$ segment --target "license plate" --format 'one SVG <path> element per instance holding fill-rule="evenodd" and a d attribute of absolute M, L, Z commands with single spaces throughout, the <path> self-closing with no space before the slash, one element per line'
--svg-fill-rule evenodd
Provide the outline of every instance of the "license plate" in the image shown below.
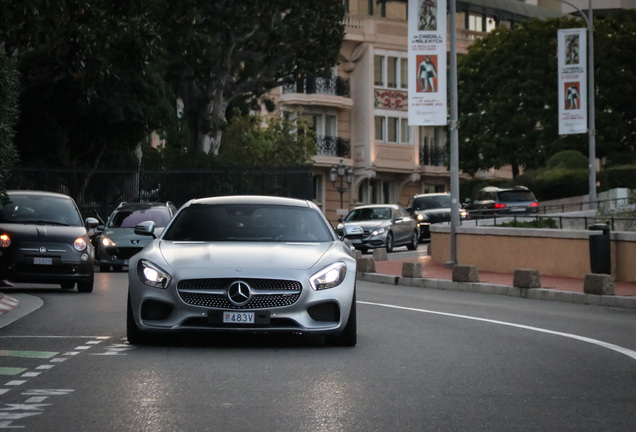
<path fill-rule="evenodd" d="M 53 262 L 52 258 L 48 257 L 34 257 L 34 265 L 52 265 Z"/>
<path fill-rule="evenodd" d="M 223 314 L 223 323 L 238 324 L 254 324 L 254 312 L 244 312 L 225 311 Z"/>
<path fill-rule="evenodd" d="M 358 239 L 350 239 L 350 242 L 353 244 L 358 244 L 362 243 L 362 240 Z"/>

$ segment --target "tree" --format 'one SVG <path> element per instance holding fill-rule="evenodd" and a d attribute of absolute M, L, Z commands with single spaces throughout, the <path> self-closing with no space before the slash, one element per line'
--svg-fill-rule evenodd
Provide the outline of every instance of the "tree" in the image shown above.
<path fill-rule="evenodd" d="M 38 160 L 54 166 L 68 166 L 90 164 L 96 167 L 106 154 L 130 154 L 144 136 L 154 129 L 172 121 L 174 116 L 174 98 L 157 66 L 163 52 L 156 40 L 155 23 L 150 20 L 151 1 L 134 1 L 60 0 L 53 2 L 46 0 L 34 0 L 24 4 L 7 0 L 0 0 L 3 12 L 0 28 L 0 48 L 18 60 L 22 77 L 23 89 L 20 100 L 22 114 L 17 129 L 16 144 L 24 160 Z"/>
<path fill-rule="evenodd" d="M 328 76 L 335 65 L 344 36 L 344 7 L 341 0 L 300 1 L 288 0 L 255 1 L 251 0 L 175 0 L 163 3 L 164 7 L 156 21 L 161 22 L 162 40 L 168 53 L 172 54 L 169 73 L 178 95 L 182 98 L 189 126 L 194 132 L 190 135 L 197 141 L 190 144 L 190 150 L 218 154 L 224 129 L 227 125 L 227 111 L 229 104 L 241 99 L 249 101 L 280 85 L 309 75 Z"/>
<path fill-rule="evenodd" d="M 316 154 L 316 139 L 311 119 L 302 117 L 294 121 L 281 117 L 244 116 L 234 115 L 226 131 L 219 155 L 223 160 L 243 166 L 260 167 L 274 167 L 306 164 L 311 162 L 312 156 Z"/>
<path fill-rule="evenodd" d="M 7 182 L 10 172 L 18 158 L 16 149 L 13 143 L 14 130 L 14 126 L 18 118 L 18 108 L 17 104 L 19 89 L 19 75 L 14 61 L 6 57 L 2 51 L 0 51 L 0 196 L 6 191 Z"/>
<path fill-rule="evenodd" d="M 524 21 L 512 30 L 499 27 L 470 46 L 467 54 L 458 59 L 458 102 L 460 113 L 460 168 L 469 174 L 481 169 L 511 165 L 515 176 L 523 169 L 540 168 L 550 156 L 562 150 L 576 150 L 587 155 L 588 139 L 586 134 L 558 136 L 557 53 L 557 31 L 562 28 L 585 27 L 585 23 L 579 19 L 567 17 L 542 21 L 535 19 Z M 630 42 L 636 29 L 633 22 L 618 23 L 612 18 L 595 21 L 595 52 L 597 156 L 604 157 L 620 148 L 625 141 L 633 142 L 636 127 L 634 108 L 625 96 L 632 89 L 636 89 L 636 77 L 630 72 L 635 68 L 634 48 Z"/>

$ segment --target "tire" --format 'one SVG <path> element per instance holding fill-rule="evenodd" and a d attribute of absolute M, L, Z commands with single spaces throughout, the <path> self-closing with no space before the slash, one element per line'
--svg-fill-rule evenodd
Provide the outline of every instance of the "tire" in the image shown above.
<path fill-rule="evenodd" d="M 100 264 L 99 266 L 100 272 L 109 272 L 110 270 L 110 265 L 102 265 Z"/>
<path fill-rule="evenodd" d="M 390 232 L 387 234 L 386 243 L 386 247 L 387 253 L 391 253 L 393 251 L 394 245 L 394 240 L 392 232 Z"/>
<path fill-rule="evenodd" d="M 123 266 L 119 265 L 115 265 L 117 266 L 113 266 L 113 270 L 116 272 L 122 272 L 123 270 Z"/>
<path fill-rule="evenodd" d="M 368 252 L 368 248 L 361 248 L 360 250 L 362 254 L 366 254 Z"/>
<path fill-rule="evenodd" d="M 94 279 L 94 274 L 91 274 L 90 278 L 86 281 L 82 281 L 77 283 L 77 288 L 78 292 L 85 293 L 90 293 L 93 291 Z"/>
<path fill-rule="evenodd" d="M 357 334 L 356 301 L 356 296 L 354 291 L 351 308 L 348 321 L 344 329 L 341 334 L 325 337 L 325 343 L 331 346 L 352 347 L 357 344 Z"/>
<path fill-rule="evenodd" d="M 61 288 L 67 290 L 73 289 L 75 287 L 75 283 L 71 282 L 63 282 L 65 283 L 61 283 Z"/>
<path fill-rule="evenodd" d="M 127 337 L 129 343 L 135 345 L 143 345 L 148 343 L 148 339 L 146 334 L 138 328 L 135 322 L 134 317 L 132 312 L 132 308 L 129 295 L 127 303 L 127 317 L 126 321 Z"/>
<path fill-rule="evenodd" d="M 411 242 L 408 244 L 407 245 L 408 250 L 416 250 L 418 246 L 419 242 L 419 235 L 417 231 L 418 230 L 415 230 L 412 235 Z"/>

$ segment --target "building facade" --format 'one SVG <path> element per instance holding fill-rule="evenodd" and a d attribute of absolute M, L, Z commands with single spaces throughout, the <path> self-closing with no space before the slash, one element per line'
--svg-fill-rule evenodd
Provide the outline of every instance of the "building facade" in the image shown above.
<path fill-rule="evenodd" d="M 312 117 L 318 139 L 318 150 L 314 160 L 314 200 L 332 223 L 356 205 L 379 203 L 398 203 L 404 205 L 412 194 L 447 191 L 451 188 L 448 168 L 447 127 L 414 127 L 408 125 L 407 43 L 408 29 L 407 3 L 399 1 L 379 3 L 375 0 L 344 0 L 347 12 L 345 20 L 346 35 L 331 79 L 308 79 L 277 90 L 271 94 L 283 114 L 301 113 Z M 457 54 L 461 55 L 473 41 L 500 25 L 512 28 L 519 22 L 530 17 L 546 18 L 562 16 L 565 12 L 559 0 L 456 0 Z M 331 181 L 330 174 L 340 162 L 352 175 Z M 501 170 L 497 172 L 482 172 L 480 176 L 510 177 L 510 172 Z"/>

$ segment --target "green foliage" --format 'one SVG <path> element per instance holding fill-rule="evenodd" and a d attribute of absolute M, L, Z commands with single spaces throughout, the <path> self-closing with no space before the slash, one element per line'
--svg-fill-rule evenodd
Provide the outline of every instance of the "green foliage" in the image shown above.
<path fill-rule="evenodd" d="M 557 225 L 555 220 L 551 218 L 540 218 L 531 221 L 527 221 L 511 220 L 513 221 L 503 223 L 498 226 L 504 227 L 527 228 L 541 228 L 556 229 Z"/>
<path fill-rule="evenodd" d="M 563 168 L 566 169 L 583 169 L 588 168 L 589 162 L 588 164 L 589 159 L 580 152 L 575 150 L 565 150 L 555 154 L 548 159 L 546 166 L 549 169 Z"/>
<path fill-rule="evenodd" d="M 623 188 L 636 189 L 636 165 L 627 165 L 623 166 L 611 167 L 600 171 L 597 175 L 597 179 L 600 184 L 600 190 L 604 191 L 616 188 Z"/>
<path fill-rule="evenodd" d="M 221 159 L 235 165 L 258 167 L 274 167 L 300 165 L 310 163 L 312 156 L 316 154 L 316 137 L 310 119 L 301 117 L 293 121 L 287 119 L 283 117 L 267 117 L 234 115 L 232 121 L 225 133 L 223 146 L 219 155 Z"/>
<path fill-rule="evenodd" d="M 553 169 L 542 169 L 519 176 L 517 180 L 521 182 L 532 190 L 539 201 L 551 200 L 574 196 L 584 195 L 589 193 L 589 169 L 577 169 L 555 168 Z"/>
<path fill-rule="evenodd" d="M 513 31 L 501 27 L 471 44 L 467 54 L 458 58 L 459 123 L 460 167 L 465 173 L 472 174 L 481 169 L 511 165 L 515 176 L 522 171 L 543 167 L 549 157 L 563 150 L 575 150 L 587 155 L 589 139 L 586 134 L 558 136 L 557 80 L 557 30 L 564 28 L 584 27 L 585 23 L 579 18 L 564 17 L 542 21 L 533 19 L 522 22 Z M 601 158 L 616 152 L 636 153 L 636 107 L 628 96 L 636 92 L 636 76 L 632 72 L 636 66 L 636 46 L 633 41 L 636 30 L 635 20 L 595 19 L 595 83 L 597 87 L 595 100 L 596 110 L 596 154 Z"/>
<path fill-rule="evenodd" d="M 14 61 L 6 57 L 3 52 L 0 52 L 0 195 L 6 191 L 7 181 L 9 177 L 11 170 L 18 159 L 18 155 L 13 142 L 13 137 L 15 133 L 14 126 L 18 118 L 19 113 L 17 104 L 19 89 L 19 83 L 18 73 Z"/>

